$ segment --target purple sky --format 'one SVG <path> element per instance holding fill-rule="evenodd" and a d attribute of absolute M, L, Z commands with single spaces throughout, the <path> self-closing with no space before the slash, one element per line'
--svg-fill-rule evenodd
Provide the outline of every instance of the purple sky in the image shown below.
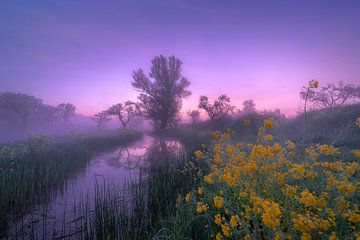
<path fill-rule="evenodd" d="M 183 73 L 191 82 L 192 96 L 184 101 L 183 111 L 196 107 L 200 94 L 206 94 L 213 98 L 222 93 L 227 93 L 239 108 L 245 99 L 253 99 L 260 110 L 278 108 L 290 115 L 295 114 L 299 98 L 298 93 L 306 82 L 314 78 L 322 83 L 331 82 L 360 83 L 360 1 L 306 0 L 223 0 L 197 0 L 98 1 L 64 0 L 34 1 L 2 0 L 0 4 L 0 91 L 24 92 L 42 98 L 46 103 L 53 104 L 64 102 L 73 102 L 80 113 L 91 114 L 104 109 L 116 102 L 127 100 L 136 100 L 137 93 L 131 87 L 131 71 L 141 67 L 148 71 L 152 57 L 161 54 L 178 56 L 183 62 Z"/>

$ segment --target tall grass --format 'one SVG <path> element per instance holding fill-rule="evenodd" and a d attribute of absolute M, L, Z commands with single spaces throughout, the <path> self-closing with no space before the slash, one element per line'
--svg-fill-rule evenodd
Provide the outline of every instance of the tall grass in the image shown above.
<path fill-rule="evenodd" d="M 61 139 L 52 139 L 42 136 L 35 136 L 24 143 L 12 146 L 8 145 L 0 146 L 0 233 L 4 232 L 7 227 L 9 222 L 15 220 L 25 213 L 35 204 L 46 201 L 56 189 L 65 184 L 65 180 L 72 176 L 80 170 L 85 168 L 94 153 L 113 147 L 130 143 L 141 137 L 141 133 L 129 130 L 124 130 L 116 133 L 108 134 L 101 134 L 92 136 L 82 135 L 76 135 Z"/>

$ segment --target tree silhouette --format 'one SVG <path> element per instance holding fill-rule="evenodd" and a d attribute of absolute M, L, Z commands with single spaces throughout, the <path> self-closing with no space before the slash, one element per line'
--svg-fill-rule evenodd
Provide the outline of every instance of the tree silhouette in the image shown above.
<path fill-rule="evenodd" d="M 219 96 L 217 100 L 215 100 L 213 104 L 209 103 L 209 100 L 207 96 L 203 95 L 200 96 L 199 104 L 198 107 L 205 110 L 211 120 L 217 120 L 221 119 L 225 117 L 229 114 L 233 113 L 235 107 L 230 104 L 231 100 L 230 99 L 226 94 L 223 94 Z"/>
<path fill-rule="evenodd" d="M 197 123 L 198 121 L 199 123 L 200 117 L 200 111 L 198 110 L 194 110 L 190 111 L 190 109 L 187 113 L 187 114 L 190 118 L 193 124 Z"/>
<path fill-rule="evenodd" d="M 148 77 L 145 75 L 142 69 L 133 72 L 133 80 L 132 85 L 136 90 L 140 92 L 139 99 L 141 103 L 141 106 L 144 117 L 152 121 L 154 127 L 158 129 L 164 129 L 170 125 L 174 125 L 176 122 L 176 118 L 182 106 L 182 99 L 191 95 L 191 92 L 186 89 L 191 84 L 186 78 L 182 76 L 181 71 L 182 62 L 174 56 L 168 57 L 168 58 L 161 55 L 152 59 L 152 66 Z"/>
<path fill-rule="evenodd" d="M 56 107 L 58 116 L 63 120 L 64 124 L 67 124 L 69 122 L 69 118 L 73 115 L 75 114 L 76 107 L 73 104 L 69 103 L 61 103 Z"/>
<path fill-rule="evenodd" d="M 3 119 L 10 120 L 10 121 L 14 120 L 18 122 L 22 129 L 27 129 L 30 117 L 38 112 L 40 107 L 42 104 L 42 100 L 33 96 L 25 94 L 17 93 L 6 92 L 0 94 L 0 115 Z"/>
<path fill-rule="evenodd" d="M 352 84 L 345 84 L 341 82 L 337 85 L 333 84 L 327 84 L 326 86 L 319 88 L 318 87 L 314 88 L 308 88 L 304 87 L 304 88 L 300 93 L 301 100 L 305 100 L 315 108 L 327 108 L 339 105 L 347 104 L 356 103 L 360 101 L 360 87 Z"/>
<path fill-rule="evenodd" d="M 121 123 L 123 128 L 125 128 L 130 121 L 130 120 L 139 115 L 140 109 L 139 111 L 140 107 L 139 104 L 131 101 L 127 101 L 123 103 L 119 103 L 112 106 L 107 110 L 108 115 L 113 116 L 117 116 Z"/>
<path fill-rule="evenodd" d="M 108 115 L 107 111 L 102 111 L 94 115 L 94 117 L 92 117 L 92 121 L 93 119 L 96 123 L 97 125 L 97 129 L 98 128 L 104 127 L 106 122 L 111 120 L 111 119 Z"/>
<path fill-rule="evenodd" d="M 247 100 L 243 102 L 243 112 L 246 113 L 256 112 L 256 110 L 255 106 L 256 106 L 253 100 Z"/>

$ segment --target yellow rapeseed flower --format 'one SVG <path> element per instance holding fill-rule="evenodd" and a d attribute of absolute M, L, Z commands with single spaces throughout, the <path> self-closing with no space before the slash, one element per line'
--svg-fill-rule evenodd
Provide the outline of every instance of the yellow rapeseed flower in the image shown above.
<path fill-rule="evenodd" d="M 197 150 L 196 152 L 195 150 L 195 155 L 197 159 L 202 159 L 203 157 L 203 152 L 199 150 Z"/>
<path fill-rule="evenodd" d="M 216 214 L 214 217 L 214 221 L 216 225 L 220 225 L 222 221 L 221 214 Z"/>
<path fill-rule="evenodd" d="M 196 208 L 196 212 L 200 214 L 201 213 L 206 212 L 208 208 L 208 206 L 202 202 L 197 202 Z"/>
<path fill-rule="evenodd" d="M 187 193 L 185 197 L 185 200 L 188 204 L 190 202 L 191 198 L 191 193 Z"/>
<path fill-rule="evenodd" d="M 245 119 L 244 118 L 243 123 L 245 126 L 249 126 L 251 122 L 250 121 L 249 119 Z"/>
<path fill-rule="evenodd" d="M 222 208 L 223 206 L 223 202 L 224 198 L 221 196 L 215 196 L 213 197 L 214 205 L 216 208 Z"/>
<path fill-rule="evenodd" d="M 356 150 L 352 150 L 352 152 L 355 157 L 360 159 L 360 149 L 354 149 Z"/>
<path fill-rule="evenodd" d="M 232 217 L 231 215 L 230 222 L 230 226 L 233 228 L 237 228 L 235 227 L 239 226 L 240 219 L 238 215 L 233 215 Z"/>
<path fill-rule="evenodd" d="M 269 134 L 270 135 L 266 135 L 264 138 L 265 141 L 271 141 L 273 138 L 273 136 Z"/>
<path fill-rule="evenodd" d="M 310 192 L 307 189 L 303 191 L 300 195 L 301 195 L 300 199 L 300 203 L 301 203 L 307 207 L 316 206 L 317 204 L 317 200 L 315 196 Z"/>
<path fill-rule="evenodd" d="M 231 237 L 230 228 L 227 224 L 221 224 L 221 228 L 222 232 L 225 237 L 229 238 Z"/>
<path fill-rule="evenodd" d="M 271 129 L 269 128 L 273 128 L 274 124 L 274 120 L 271 118 L 267 119 L 265 119 L 264 122 L 264 128 Z"/>

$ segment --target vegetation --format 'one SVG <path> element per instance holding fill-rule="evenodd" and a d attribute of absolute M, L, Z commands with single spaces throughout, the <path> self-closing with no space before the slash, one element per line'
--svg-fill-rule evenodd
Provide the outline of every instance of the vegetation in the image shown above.
<path fill-rule="evenodd" d="M 126 101 L 126 102 L 113 105 L 107 110 L 108 115 L 113 116 L 117 116 L 120 122 L 121 122 L 122 128 L 125 128 L 130 121 L 131 120 L 135 117 L 140 115 L 140 108 L 139 104 L 131 101 Z"/>
<path fill-rule="evenodd" d="M 213 102 L 213 104 L 209 103 L 209 100 L 207 96 L 201 95 L 199 101 L 199 106 L 198 104 L 199 109 L 204 109 L 207 114 L 212 121 L 216 120 L 220 120 L 228 116 L 234 112 L 235 107 L 230 104 L 231 100 L 230 99 L 227 95 L 223 94 L 218 97 L 218 99 Z"/>
<path fill-rule="evenodd" d="M 63 119 L 64 124 L 67 124 L 69 121 L 69 119 L 73 114 L 74 116 L 76 108 L 73 104 L 69 103 L 62 103 L 58 105 L 57 104 L 56 111 L 57 109 L 57 113 L 61 119 Z"/>
<path fill-rule="evenodd" d="M 8 121 L 14 121 L 23 129 L 28 128 L 29 118 L 35 114 L 40 110 L 39 108 L 42 104 L 41 99 L 31 96 L 25 94 L 6 92 L 0 94 L 0 117 Z"/>
<path fill-rule="evenodd" d="M 4 145 L 0 146 L 0 213 L 0 233 L 5 230 L 9 221 L 18 218 L 29 210 L 36 203 L 44 202 L 51 194 L 55 190 L 60 186 L 70 177 L 86 167 L 93 154 L 100 151 L 121 145 L 126 145 L 140 138 L 141 133 L 129 130 L 124 130 L 116 133 L 112 133 L 93 135 L 87 135 L 81 134 L 65 137 L 61 139 L 51 139 L 41 135 L 35 135 L 25 143 L 14 145 Z"/>
<path fill-rule="evenodd" d="M 324 239 L 354 239 L 360 237 L 360 214 L 358 206 L 359 200 L 359 164 L 356 158 L 360 158 L 360 150 L 354 150 L 352 155 L 342 155 L 339 149 L 329 145 L 309 145 L 304 150 L 293 142 L 288 140 L 281 144 L 274 142 L 272 136 L 267 131 L 274 127 L 274 120 L 266 119 L 258 134 L 258 138 L 255 144 L 243 143 L 231 143 L 231 132 L 213 132 L 212 137 L 215 141 L 213 147 L 205 147 L 195 152 L 197 161 L 205 163 L 205 167 L 201 169 L 194 176 L 199 178 L 200 182 L 189 192 L 179 196 L 177 203 L 177 209 L 173 216 L 173 225 L 169 228 L 158 230 L 157 239 L 207 239 L 211 238 L 222 239 Z M 196 167 L 189 170 L 195 171 Z"/>
<path fill-rule="evenodd" d="M 151 71 L 148 78 L 144 73 L 142 69 L 133 72 L 133 80 L 132 85 L 136 90 L 140 92 L 139 99 L 141 103 L 142 112 L 145 118 L 151 121 L 155 128 L 162 130 L 170 126 L 175 126 L 177 120 L 177 116 L 182 106 L 182 99 L 191 95 L 191 92 L 187 89 L 190 83 L 186 78 L 182 76 L 182 62 L 177 58 L 173 56 L 167 58 L 161 55 L 152 59 L 152 64 Z M 154 79 L 150 81 L 149 77 Z"/>

